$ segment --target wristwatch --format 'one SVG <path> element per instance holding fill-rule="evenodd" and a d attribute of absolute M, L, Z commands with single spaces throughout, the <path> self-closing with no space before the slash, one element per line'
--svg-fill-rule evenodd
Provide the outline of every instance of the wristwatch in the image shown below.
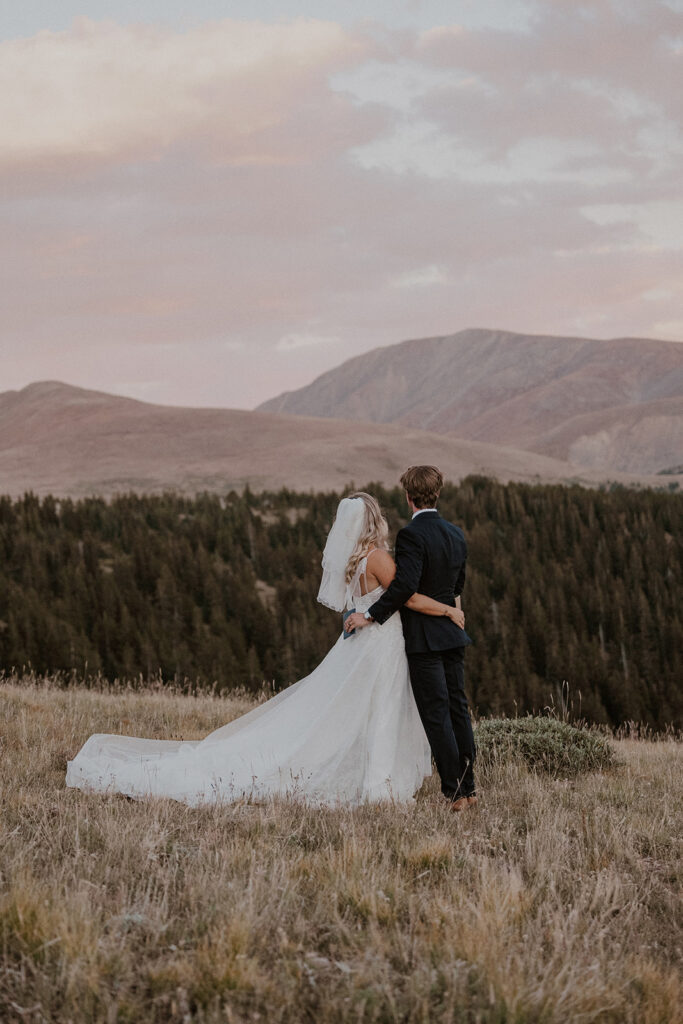
<path fill-rule="evenodd" d="M 368 610 L 367 609 L 364 613 L 364 618 L 367 620 L 371 620 L 372 617 L 371 616 Z"/>

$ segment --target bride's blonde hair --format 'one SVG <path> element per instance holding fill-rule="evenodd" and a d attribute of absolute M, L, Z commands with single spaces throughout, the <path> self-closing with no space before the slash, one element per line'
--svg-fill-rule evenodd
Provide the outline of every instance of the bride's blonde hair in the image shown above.
<path fill-rule="evenodd" d="M 347 583 L 351 581 L 361 560 L 367 552 L 373 548 L 387 549 L 388 543 L 388 524 L 376 499 L 366 492 L 355 492 L 347 497 L 363 499 L 365 507 L 365 513 L 363 527 L 355 547 L 348 561 L 345 575 Z"/>

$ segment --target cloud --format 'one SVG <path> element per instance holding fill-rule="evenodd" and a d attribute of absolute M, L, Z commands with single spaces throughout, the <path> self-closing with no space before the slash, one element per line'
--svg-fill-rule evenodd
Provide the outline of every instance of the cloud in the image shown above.
<path fill-rule="evenodd" d="M 325 346 L 337 343 L 340 339 L 330 337 L 320 336 L 309 334 L 292 333 L 280 338 L 275 347 L 278 352 L 287 352 L 303 348 L 306 349 L 319 346 Z"/>
<path fill-rule="evenodd" d="M 414 269 L 403 273 L 395 277 L 390 281 L 393 288 L 420 288 L 429 287 L 446 283 L 448 279 L 442 268 L 434 264 Z"/>
<path fill-rule="evenodd" d="M 603 0 L 587 0 L 579 6 L 569 0 L 536 4 L 530 32 L 504 32 L 488 29 L 475 32 L 452 31 L 448 26 L 423 33 L 416 42 L 416 52 L 429 67 L 472 77 L 473 85 L 466 94 L 456 83 L 446 84 L 422 95 L 421 115 L 478 152 L 482 163 L 504 161 L 522 140 L 580 145 L 584 150 L 563 164 L 569 173 L 584 169 L 591 171 L 600 162 L 621 171 L 628 178 L 668 176 L 683 155 L 682 112 L 683 66 L 674 41 L 683 34 L 683 18 L 663 3 L 638 0 L 625 4 Z"/>
<path fill-rule="evenodd" d="M 199 26 L 184 33 L 143 25 L 123 26 L 81 18 L 69 32 L 43 32 L 30 39 L 9 40 L 0 44 L 0 117 L 3 163 L 78 157 L 98 160 L 155 158 L 175 147 L 204 146 L 216 161 L 235 164 L 287 163 L 301 161 L 326 146 L 339 146 L 344 127 L 343 103 L 337 99 L 336 117 L 330 119 L 326 131 L 321 109 L 330 109 L 329 93 L 316 103 L 316 86 L 324 94 L 326 76 L 358 61 L 371 49 L 369 41 L 347 32 L 335 23 L 306 19 L 274 24 L 229 20 Z M 314 130 L 302 130 L 301 112 Z"/>

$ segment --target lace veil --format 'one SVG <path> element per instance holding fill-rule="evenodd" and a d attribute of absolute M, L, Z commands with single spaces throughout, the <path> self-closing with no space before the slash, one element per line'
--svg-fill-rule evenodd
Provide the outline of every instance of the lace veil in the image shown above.
<path fill-rule="evenodd" d="M 334 522 L 327 539 L 322 558 L 323 575 L 317 598 L 320 603 L 336 611 L 343 611 L 346 603 L 348 585 L 346 579 L 346 570 L 348 563 L 364 527 L 366 507 L 362 498 L 343 498 L 339 504 Z"/>

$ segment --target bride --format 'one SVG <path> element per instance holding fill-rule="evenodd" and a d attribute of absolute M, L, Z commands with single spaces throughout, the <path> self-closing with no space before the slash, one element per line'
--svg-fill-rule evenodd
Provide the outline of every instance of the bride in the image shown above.
<path fill-rule="evenodd" d="M 92 791 L 124 793 L 132 797 L 158 796 L 173 798 L 191 805 L 280 795 L 301 798 L 321 804 L 356 803 L 389 799 L 410 801 L 431 769 L 430 752 L 411 690 L 400 617 L 397 612 L 381 627 L 374 625 L 339 639 L 316 669 L 263 704 L 198 741 L 169 741 L 100 734 L 91 736 L 67 768 L 66 785 Z M 362 491 L 341 500 L 323 554 L 323 576 L 317 601 L 337 611 L 352 607 L 361 612 L 372 606 L 392 579 L 396 568 L 387 550 L 388 527 L 375 498 Z M 449 615 L 459 626 L 465 625 L 462 611 L 415 593 L 407 606 L 427 615 Z"/>

